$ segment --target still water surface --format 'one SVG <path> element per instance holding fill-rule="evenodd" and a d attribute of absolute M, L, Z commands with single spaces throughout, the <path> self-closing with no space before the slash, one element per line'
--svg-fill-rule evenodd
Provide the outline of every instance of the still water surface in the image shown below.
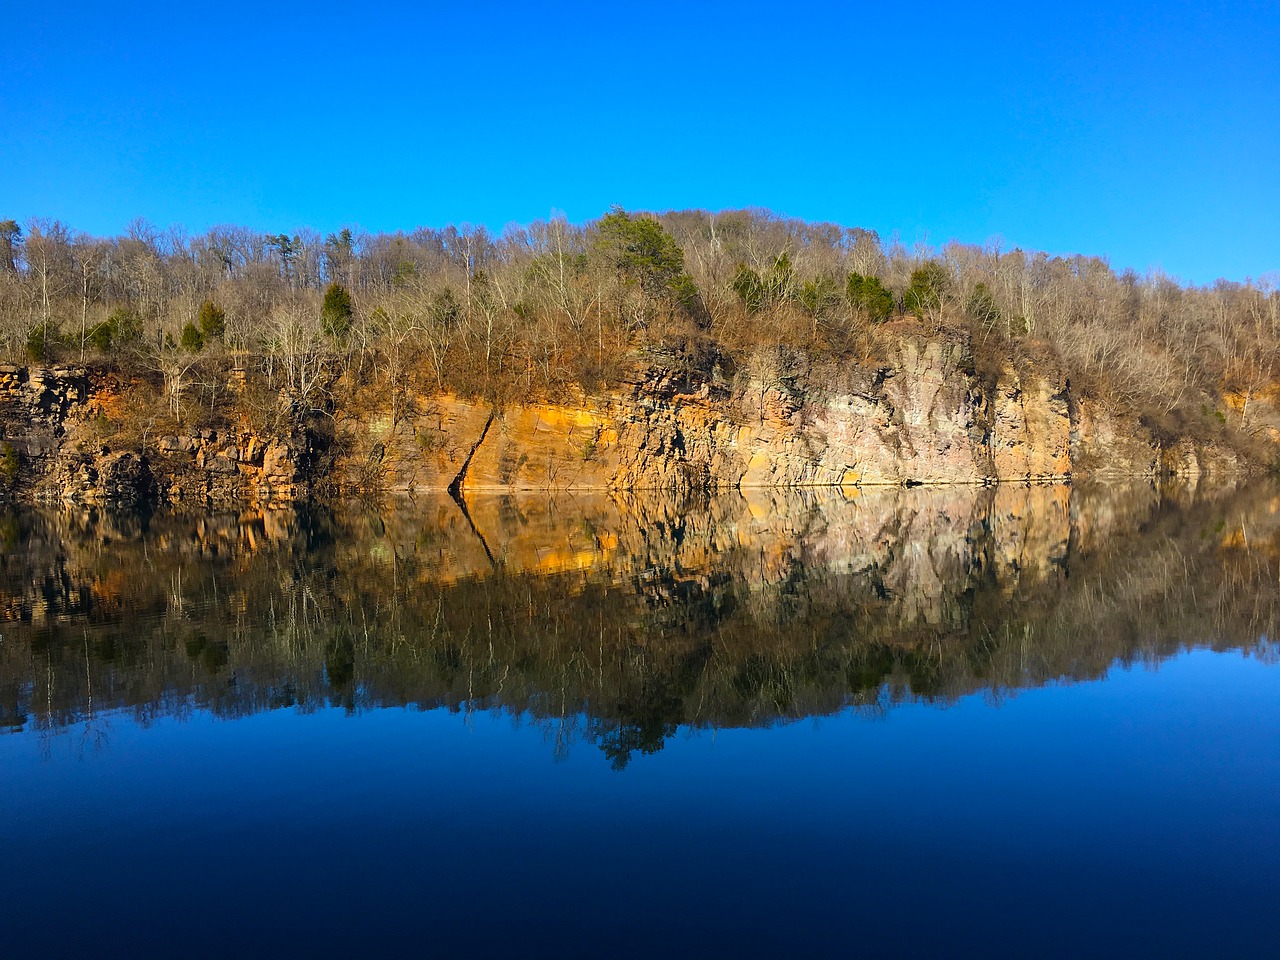
<path fill-rule="evenodd" d="M 859 497 L 737 494 L 698 503 L 626 498 L 489 498 L 460 509 L 447 497 L 383 507 L 178 517 L 32 511 L 0 517 L 0 861 L 6 866 L 0 932 L 6 955 L 325 955 L 379 952 L 551 956 L 1276 956 L 1280 836 L 1280 493 L 1262 485 L 1235 491 L 1072 490 L 1056 487 L 891 491 Z"/>

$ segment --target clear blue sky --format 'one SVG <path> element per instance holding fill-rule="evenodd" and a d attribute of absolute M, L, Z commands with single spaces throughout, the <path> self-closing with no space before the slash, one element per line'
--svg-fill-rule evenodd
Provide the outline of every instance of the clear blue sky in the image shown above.
<path fill-rule="evenodd" d="M 470 221 L 496 227 L 564 211 L 573 221 L 597 216 L 613 203 L 643 209 L 761 207 L 935 242 L 1003 237 L 1008 245 L 1109 256 L 1116 267 L 1158 267 L 1195 283 L 1280 270 L 1280 2 L 1000 4 L 958 3 L 534 3 L 507 4 L 13 3 L 3 13 L 4 69 L 0 73 L 0 217 L 52 216 L 95 234 L 118 233 L 135 217 L 197 229 L 228 221 L 274 231 L 356 224 L 375 231 Z"/>

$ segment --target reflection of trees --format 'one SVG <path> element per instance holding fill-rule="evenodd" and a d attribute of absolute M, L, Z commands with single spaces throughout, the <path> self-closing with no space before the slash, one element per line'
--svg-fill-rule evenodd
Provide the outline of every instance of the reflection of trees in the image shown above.
<path fill-rule="evenodd" d="M 1263 487 L 1182 504 L 1144 489 L 1113 492 L 1015 488 L 888 492 L 854 501 L 779 496 L 766 512 L 723 497 L 692 510 L 656 503 L 600 500 L 564 506 L 514 498 L 472 511 L 493 553 L 477 550 L 470 527 L 448 503 L 380 513 L 311 511 L 138 521 L 98 514 L 22 513 L 3 519 L 16 546 L 0 556 L 0 722 L 6 729 L 86 727 L 112 709 L 130 708 L 141 722 L 200 708 L 228 717 L 284 707 L 364 709 L 386 705 L 510 711 L 542 725 L 557 757 L 577 738 L 597 744 L 617 768 L 660 747 L 679 727 L 765 724 L 857 706 L 876 711 L 908 699 L 947 700 L 981 690 L 994 698 L 1050 680 L 1099 677 L 1115 662 L 1157 661 L 1191 644 L 1250 650 L 1273 659 L 1280 584 L 1275 490 Z"/>

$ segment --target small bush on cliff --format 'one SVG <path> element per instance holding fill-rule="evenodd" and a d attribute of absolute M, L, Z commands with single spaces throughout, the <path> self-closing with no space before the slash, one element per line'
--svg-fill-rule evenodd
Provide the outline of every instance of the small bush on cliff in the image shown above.
<path fill-rule="evenodd" d="M 775 302 L 782 303 L 788 302 L 794 298 L 797 279 L 795 269 L 790 256 L 784 251 L 776 257 L 767 274 L 763 279 L 771 297 Z"/>
<path fill-rule="evenodd" d="M 891 317 L 895 306 L 893 294 L 875 276 L 865 276 L 854 272 L 849 274 L 846 286 L 847 297 L 856 316 L 872 323 L 883 323 Z"/>
<path fill-rule="evenodd" d="M 966 310 L 969 317 L 978 329 L 989 332 L 998 324 L 1001 318 L 1001 313 L 986 283 L 978 282 L 975 287 L 966 304 Z"/>
<path fill-rule="evenodd" d="M 193 353 L 199 352 L 203 349 L 204 343 L 204 339 L 200 331 L 193 322 L 187 322 L 183 328 L 181 335 L 180 343 L 183 350 Z"/>
<path fill-rule="evenodd" d="M 105 321 L 95 324 L 88 332 L 86 338 L 89 344 L 102 353 L 108 353 L 114 348 L 126 343 L 136 341 L 141 335 L 143 327 L 142 321 L 136 312 L 127 307 L 116 307 Z"/>
<path fill-rule="evenodd" d="M 19 455 L 10 442 L 2 442 L 0 446 L 0 489 L 8 490 L 13 486 L 17 479 L 20 462 Z"/>
<path fill-rule="evenodd" d="M 745 264 L 739 264 L 734 275 L 731 286 L 743 305 L 749 313 L 755 313 L 761 310 L 765 303 L 766 291 L 758 273 Z"/>
<path fill-rule="evenodd" d="M 197 315 L 196 322 L 199 332 L 205 342 L 224 339 L 226 324 L 225 313 L 211 300 L 205 300 Z"/>
<path fill-rule="evenodd" d="M 448 435 L 441 429 L 420 428 L 416 434 L 416 440 L 419 448 L 423 454 L 431 454 L 443 450 L 447 446 Z"/>
<path fill-rule="evenodd" d="M 137 312 L 128 307 L 121 306 L 114 309 L 109 316 L 107 322 L 111 329 L 111 338 L 113 343 L 122 343 L 136 341 L 141 337 L 143 329 L 143 321 Z"/>
<path fill-rule="evenodd" d="M 689 318 L 693 320 L 700 328 L 707 329 L 710 325 L 710 316 L 704 304 L 699 290 L 695 282 L 689 274 L 685 273 L 675 278 L 671 285 L 673 303 Z"/>
<path fill-rule="evenodd" d="M 837 280 L 825 275 L 803 282 L 797 296 L 797 300 L 806 313 L 814 317 L 824 317 L 837 311 L 842 302 Z"/>
<path fill-rule="evenodd" d="M 94 325 L 88 332 L 87 337 L 88 343 L 99 351 L 105 353 L 110 351 L 112 340 L 112 332 L 110 324 L 105 321 Z"/>
<path fill-rule="evenodd" d="M 340 339 L 346 336 L 351 327 L 354 312 L 351 297 L 345 287 L 335 282 L 329 286 L 325 293 L 321 313 L 322 328 L 325 334 L 335 339 Z"/>
<path fill-rule="evenodd" d="M 33 362 L 40 363 L 49 359 L 54 345 L 57 335 L 56 329 L 51 329 L 51 324 L 43 323 L 30 330 L 26 340 L 26 349 L 27 357 Z"/>
<path fill-rule="evenodd" d="M 750 314 L 775 309 L 797 301 L 811 315 L 829 302 L 832 292 L 838 299 L 838 293 L 829 277 L 819 276 L 803 282 L 798 278 L 790 256 L 784 252 L 777 256 L 763 273 L 759 273 L 745 264 L 739 263 L 730 285 Z"/>
<path fill-rule="evenodd" d="M 941 305 L 942 298 L 950 286 L 950 279 L 944 266 L 936 261 L 930 261 L 922 267 L 913 271 L 910 276 L 909 284 L 903 296 L 903 305 L 906 310 L 922 318 Z"/>

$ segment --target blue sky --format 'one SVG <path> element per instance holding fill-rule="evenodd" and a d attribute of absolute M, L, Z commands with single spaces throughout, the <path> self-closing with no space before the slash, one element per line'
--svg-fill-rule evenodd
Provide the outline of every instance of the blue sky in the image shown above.
<path fill-rule="evenodd" d="M 1280 3 L 1004 4 L 534 3 L 447 4 L 15 4 L 4 12 L 5 68 L 0 73 L 0 217 L 51 216 L 96 234 L 118 233 L 135 217 L 197 229 L 228 221 L 274 231 L 356 225 L 380 231 L 468 222 L 496 227 L 564 211 L 573 221 L 599 216 L 611 203 L 642 209 L 759 207 L 937 243 L 951 239 L 1109 256 L 1115 267 L 1159 268 L 1194 283 L 1280 271 Z"/>

